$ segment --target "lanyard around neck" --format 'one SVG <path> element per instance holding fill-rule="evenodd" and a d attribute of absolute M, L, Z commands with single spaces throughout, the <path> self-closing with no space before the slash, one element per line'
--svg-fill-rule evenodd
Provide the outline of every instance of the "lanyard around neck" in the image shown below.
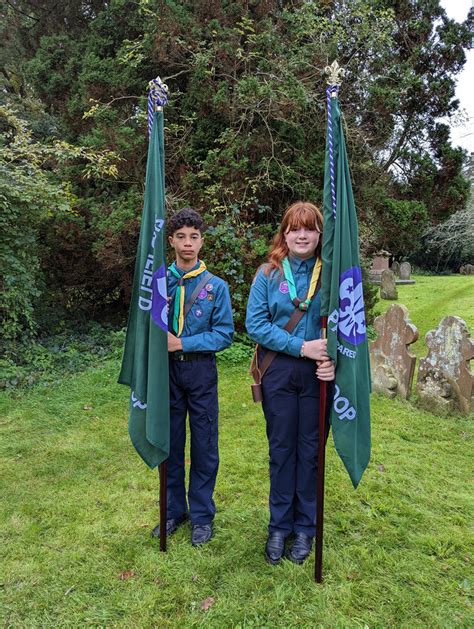
<path fill-rule="evenodd" d="M 184 327 L 184 315 L 185 291 L 184 280 L 195 277 L 199 275 L 206 270 L 206 266 L 204 262 L 200 261 L 200 266 L 196 269 L 188 272 L 181 276 L 174 263 L 168 267 L 170 272 L 178 279 L 178 284 L 175 297 L 173 316 L 173 322 L 172 326 L 177 336 L 180 336 Z"/>
<path fill-rule="evenodd" d="M 287 256 L 285 257 L 282 262 L 283 269 L 285 278 L 288 284 L 289 294 L 292 301 L 300 310 L 304 311 L 308 309 L 314 296 L 321 271 L 322 263 L 320 258 L 317 259 L 313 269 L 309 289 L 305 300 L 300 300 L 297 295 L 296 286 L 293 275 L 290 262 Z"/>

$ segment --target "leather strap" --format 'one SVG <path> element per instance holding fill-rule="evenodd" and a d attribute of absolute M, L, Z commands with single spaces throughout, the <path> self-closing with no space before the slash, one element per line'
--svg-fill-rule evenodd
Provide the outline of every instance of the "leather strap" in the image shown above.
<path fill-rule="evenodd" d="M 263 377 L 271 364 L 278 353 L 272 350 L 267 350 L 260 366 L 258 364 L 258 355 L 257 353 L 260 346 L 257 343 L 250 369 L 250 372 L 254 379 L 255 384 L 260 384 Z M 290 333 L 292 332 L 306 312 L 306 310 L 300 310 L 298 306 L 306 299 L 306 296 L 303 300 L 295 299 L 294 302 L 296 307 L 287 323 L 283 329 Z M 321 277 L 320 275 L 313 298 L 316 296 L 319 291 L 321 283 Z"/>
<path fill-rule="evenodd" d="M 184 319 L 185 319 L 191 308 L 194 302 L 205 285 L 213 276 L 210 272 L 205 272 L 198 283 L 190 298 L 186 301 L 184 309 Z"/>

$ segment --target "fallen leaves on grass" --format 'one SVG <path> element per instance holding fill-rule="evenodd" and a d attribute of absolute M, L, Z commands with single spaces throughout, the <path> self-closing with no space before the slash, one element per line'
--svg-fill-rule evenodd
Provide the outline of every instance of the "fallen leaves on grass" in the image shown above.
<path fill-rule="evenodd" d="M 379 464 L 377 467 L 378 471 L 381 472 L 385 472 L 385 468 L 383 464 Z"/>
<path fill-rule="evenodd" d="M 83 410 L 84 410 L 88 411 L 93 409 L 92 405 L 85 405 L 83 406 Z"/>
<path fill-rule="evenodd" d="M 133 570 L 127 570 L 122 572 L 121 572 L 118 578 L 123 581 L 127 580 L 135 576 Z"/>
<path fill-rule="evenodd" d="M 209 597 L 202 601 L 200 607 L 202 611 L 206 611 L 215 603 L 215 599 L 213 597 Z"/>

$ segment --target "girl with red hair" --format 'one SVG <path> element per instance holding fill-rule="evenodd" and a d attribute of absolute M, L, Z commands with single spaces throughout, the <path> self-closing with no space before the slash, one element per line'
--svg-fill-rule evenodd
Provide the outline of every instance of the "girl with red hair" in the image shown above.
<path fill-rule="evenodd" d="M 316 485 L 318 440 L 319 380 L 332 381 L 335 375 L 334 366 L 326 351 L 326 340 L 320 338 L 320 295 L 322 214 L 316 206 L 308 202 L 297 201 L 286 210 L 279 229 L 274 238 L 267 262 L 258 270 L 251 288 L 247 310 L 246 325 L 249 336 L 258 343 L 258 360 L 261 368 L 266 362 L 266 370 L 262 379 L 263 404 L 270 457 L 270 520 L 265 551 L 267 562 L 277 564 L 284 555 L 294 563 L 301 564 L 310 553 L 315 532 L 316 516 Z"/>

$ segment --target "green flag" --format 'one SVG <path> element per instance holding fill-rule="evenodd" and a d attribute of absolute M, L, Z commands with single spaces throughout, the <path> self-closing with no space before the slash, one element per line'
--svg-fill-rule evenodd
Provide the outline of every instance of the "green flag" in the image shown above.
<path fill-rule="evenodd" d="M 329 86 L 328 91 L 328 121 L 326 147 L 323 212 L 324 220 L 322 257 L 323 263 L 321 293 L 321 315 L 328 317 L 327 329 L 328 353 L 336 365 L 335 394 L 330 417 L 335 446 L 351 478 L 353 484 L 356 488 L 370 459 L 370 369 L 361 271 L 359 257 L 358 226 L 337 92 L 337 86 Z"/>
<path fill-rule="evenodd" d="M 129 385 L 131 389 L 129 432 L 134 447 L 150 468 L 154 468 L 167 458 L 169 453 L 169 382 L 167 337 L 168 325 L 165 252 L 165 206 L 163 112 L 154 112 L 148 154 L 144 203 L 125 346 L 119 383 Z"/>

